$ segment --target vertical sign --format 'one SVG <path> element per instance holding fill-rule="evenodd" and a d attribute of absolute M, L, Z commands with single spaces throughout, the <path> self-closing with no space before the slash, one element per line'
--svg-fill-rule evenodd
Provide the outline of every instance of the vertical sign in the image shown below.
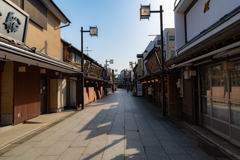
<path fill-rule="evenodd" d="M 142 83 L 139 81 L 137 81 L 137 96 L 142 96 Z"/>

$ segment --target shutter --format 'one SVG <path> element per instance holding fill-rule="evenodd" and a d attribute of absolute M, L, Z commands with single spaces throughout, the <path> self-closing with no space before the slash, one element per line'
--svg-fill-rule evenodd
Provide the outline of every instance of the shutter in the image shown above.
<path fill-rule="evenodd" d="M 10 0 L 19 7 L 23 9 L 23 0 Z"/>

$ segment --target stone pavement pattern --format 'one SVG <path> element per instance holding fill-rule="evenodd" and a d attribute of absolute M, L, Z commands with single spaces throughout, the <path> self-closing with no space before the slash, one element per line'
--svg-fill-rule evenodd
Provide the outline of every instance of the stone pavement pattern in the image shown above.
<path fill-rule="evenodd" d="M 178 127 L 174 125 L 165 119 L 157 116 L 149 106 L 154 105 L 141 98 L 132 96 L 132 93 L 127 93 L 126 90 L 119 90 L 114 93 L 86 106 L 84 110 L 78 112 L 72 116 L 19 145 L 0 156 L 0 160 L 9 160 L 13 159 L 20 160 L 30 160 L 34 159 L 41 160 L 53 160 L 57 159 L 64 160 L 96 160 L 108 160 L 112 159 L 117 160 L 156 160 L 165 159 L 180 160 L 197 159 L 195 160 L 230 159 L 222 153 L 218 152 L 217 156 L 206 152 L 203 148 L 214 148 L 184 128 Z"/>

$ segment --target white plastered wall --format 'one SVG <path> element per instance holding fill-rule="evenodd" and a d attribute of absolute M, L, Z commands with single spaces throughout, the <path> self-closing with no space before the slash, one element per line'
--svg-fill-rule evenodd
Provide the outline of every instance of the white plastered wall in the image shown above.
<path fill-rule="evenodd" d="M 233 10 L 240 5 L 240 1 L 238 0 L 211 0 L 209 4 L 209 10 L 204 13 L 204 8 L 206 1 L 200 0 L 201 1 L 197 1 L 196 3 L 187 14 L 186 18 L 187 22 L 187 38 L 188 42 L 190 40 L 199 34 L 204 30 L 209 27 L 216 22 L 221 18 Z"/>

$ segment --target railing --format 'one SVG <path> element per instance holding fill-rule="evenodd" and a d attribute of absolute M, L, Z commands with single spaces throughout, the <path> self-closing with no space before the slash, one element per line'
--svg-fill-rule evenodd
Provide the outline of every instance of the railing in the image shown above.
<path fill-rule="evenodd" d="M 182 0 L 175 0 L 174 6 L 174 10 L 175 10 L 177 6 L 178 6 L 181 1 Z"/>

